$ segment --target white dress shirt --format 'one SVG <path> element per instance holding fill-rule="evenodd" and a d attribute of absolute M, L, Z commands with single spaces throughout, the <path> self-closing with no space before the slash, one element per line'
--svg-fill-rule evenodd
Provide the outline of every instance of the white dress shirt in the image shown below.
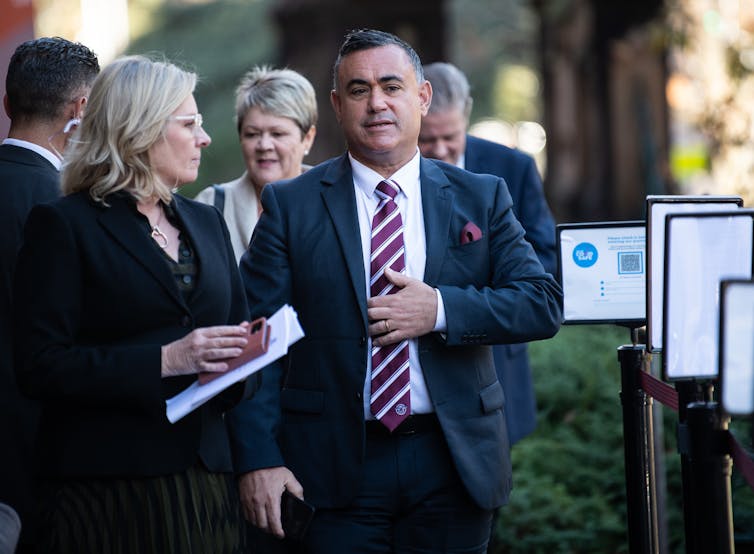
<path fill-rule="evenodd" d="M 6 138 L 1 142 L 4 144 L 25 148 L 33 151 L 46 159 L 59 171 L 60 171 L 62 164 L 61 159 L 49 150 L 34 143 L 18 139 L 10 138 Z"/>
<path fill-rule="evenodd" d="M 405 275 L 419 280 L 423 279 L 426 260 L 426 241 L 420 182 L 420 155 L 417 148 L 416 156 L 387 179 L 397 183 L 401 189 L 395 199 L 402 217 L 406 266 Z M 366 281 L 365 285 L 367 298 L 370 298 L 370 287 L 371 227 L 373 217 L 379 203 L 379 198 L 375 193 L 376 186 L 385 179 L 376 172 L 356 160 L 349 154 L 352 169 Z M 417 339 L 408 340 L 409 350 L 411 413 L 429 413 L 434 411 L 419 360 Z M 370 354 L 367 358 L 367 370 L 364 388 L 364 413 L 366 419 L 375 419 L 370 409 L 371 369 L 371 338 L 367 342 Z M 440 332 L 447 330 L 443 303 L 440 292 L 435 288 L 438 302 L 438 307 L 434 331 Z"/>

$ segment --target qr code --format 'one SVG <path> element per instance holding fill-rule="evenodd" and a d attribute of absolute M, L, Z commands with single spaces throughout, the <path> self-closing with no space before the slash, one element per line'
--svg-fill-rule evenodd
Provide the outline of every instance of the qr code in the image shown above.
<path fill-rule="evenodd" d="M 643 252 L 618 252 L 618 274 L 639 274 L 643 273 Z"/>

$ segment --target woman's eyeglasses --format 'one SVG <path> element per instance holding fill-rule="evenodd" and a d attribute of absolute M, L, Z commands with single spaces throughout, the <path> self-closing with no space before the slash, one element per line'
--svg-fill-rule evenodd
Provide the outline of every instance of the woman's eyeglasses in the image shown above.
<path fill-rule="evenodd" d="M 177 121 L 189 121 L 193 122 L 193 130 L 195 134 L 198 133 L 198 129 L 202 127 L 203 123 L 203 118 L 201 113 L 195 113 L 197 114 L 185 115 L 179 115 L 171 116 L 167 119 Z"/>

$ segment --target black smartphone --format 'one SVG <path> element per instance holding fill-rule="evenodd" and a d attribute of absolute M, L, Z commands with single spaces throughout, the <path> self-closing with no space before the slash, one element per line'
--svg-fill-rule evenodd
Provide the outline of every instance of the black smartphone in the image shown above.
<path fill-rule="evenodd" d="M 306 533 L 315 511 L 314 506 L 300 499 L 285 489 L 281 499 L 281 515 L 283 530 L 287 539 L 298 541 L 302 540 Z"/>

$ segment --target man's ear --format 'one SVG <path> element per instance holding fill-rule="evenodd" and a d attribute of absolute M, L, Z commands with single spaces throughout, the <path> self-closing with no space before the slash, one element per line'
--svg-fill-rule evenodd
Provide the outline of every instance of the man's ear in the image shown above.
<path fill-rule="evenodd" d="M 335 113 L 337 121 L 340 123 L 341 121 L 341 112 L 340 97 L 336 90 L 332 89 L 330 95 L 331 104 Z"/>
<path fill-rule="evenodd" d="M 473 98 L 469 97 L 467 100 L 466 105 L 464 111 L 464 116 L 466 121 L 467 127 L 468 125 L 470 120 L 470 116 L 473 108 Z"/>
<path fill-rule="evenodd" d="M 79 118 L 83 117 L 85 106 L 88 101 L 88 96 L 82 96 L 74 101 L 74 112 L 70 115 L 69 119 Z"/>
<path fill-rule="evenodd" d="M 6 93 L 3 98 L 3 104 L 4 110 L 9 119 L 12 119 L 10 111 L 8 96 Z"/>
<path fill-rule="evenodd" d="M 426 115 L 430 106 L 432 97 L 432 88 L 430 82 L 426 79 L 419 87 L 419 96 L 421 112 L 422 117 Z"/>
<path fill-rule="evenodd" d="M 314 140 L 316 136 L 316 127 L 312 125 L 305 135 L 302 142 L 303 142 L 304 150 L 305 155 L 308 154 L 313 144 Z"/>

